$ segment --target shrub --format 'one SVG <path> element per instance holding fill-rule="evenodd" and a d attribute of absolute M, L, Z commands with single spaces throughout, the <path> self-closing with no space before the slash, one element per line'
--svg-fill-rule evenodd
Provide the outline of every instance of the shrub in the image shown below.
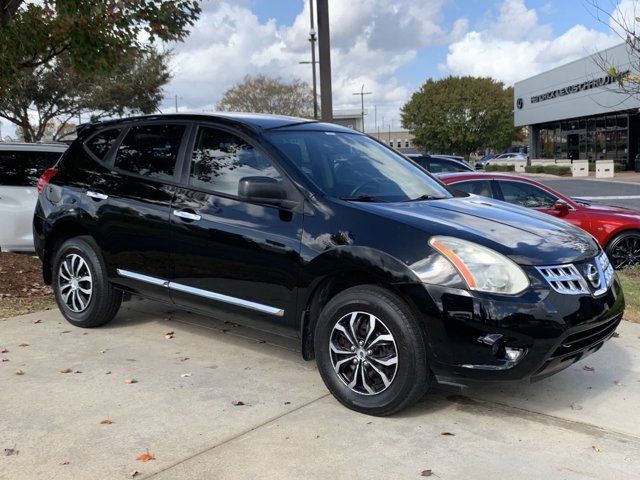
<path fill-rule="evenodd" d="M 571 167 L 567 166 L 552 165 L 548 165 L 543 168 L 544 173 L 554 175 L 560 176 L 571 175 Z"/>
<path fill-rule="evenodd" d="M 502 165 L 490 164 L 485 166 L 485 171 L 490 172 L 515 172 L 515 165 Z"/>
<path fill-rule="evenodd" d="M 544 166 L 542 165 L 532 165 L 530 166 L 526 166 L 525 168 L 525 172 L 528 173 L 543 173 L 544 171 Z"/>

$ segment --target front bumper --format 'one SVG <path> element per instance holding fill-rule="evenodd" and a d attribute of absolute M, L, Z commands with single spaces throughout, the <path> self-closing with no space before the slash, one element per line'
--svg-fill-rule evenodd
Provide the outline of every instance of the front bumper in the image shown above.
<path fill-rule="evenodd" d="M 615 332 L 624 312 L 624 296 L 619 282 L 617 278 L 603 296 L 559 294 L 548 288 L 533 288 L 521 296 L 511 297 L 483 294 L 431 285 L 406 285 L 403 290 L 421 312 L 428 341 L 431 368 L 438 379 L 460 384 L 475 380 L 490 381 L 504 381 L 535 380 L 558 372 L 599 349 Z M 507 349 L 522 353 L 515 361 L 504 353 Z M 500 345 L 492 345 L 482 340 L 488 338 L 499 338 Z"/>

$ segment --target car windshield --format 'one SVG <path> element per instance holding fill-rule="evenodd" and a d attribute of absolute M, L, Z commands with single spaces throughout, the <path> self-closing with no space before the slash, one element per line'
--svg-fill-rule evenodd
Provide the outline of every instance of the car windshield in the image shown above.
<path fill-rule="evenodd" d="M 279 131 L 267 133 L 268 138 L 316 185 L 327 195 L 347 200 L 378 202 L 391 202 L 438 199 L 451 197 L 450 193 L 440 184 L 418 167 L 393 151 L 364 135 L 338 132 L 306 131 Z"/>

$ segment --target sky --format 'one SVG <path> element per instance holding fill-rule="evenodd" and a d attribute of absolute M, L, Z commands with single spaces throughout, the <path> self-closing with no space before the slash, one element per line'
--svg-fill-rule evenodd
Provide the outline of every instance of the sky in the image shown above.
<path fill-rule="evenodd" d="M 599 17 L 592 3 L 597 3 L 603 10 L 621 18 L 635 18 L 634 7 L 636 0 L 329 0 L 331 37 L 334 109 L 360 109 L 360 97 L 352 94 L 363 86 L 373 94 L 365 97 L 368 114 L 365 122 L 367 130 L 384 129 L 400 127 L 400 108 L 428 78 L 441 78 L 451 75 L 490 76 L 510 86 L 515 82 L 621 42 L 606 14 Z M 162 112 L 172 112 L 177 94 L 179 110 L 192 112 L 213 111 L 224 91 L 243 79 L 245 75 L 265 74 L 286 80 L 301 79 L 311 83 L 311 66 L 297 63 L 309 60 L 309 0 L 203 0 L 203 13 L 185 42 L 173 45 L 172 79 L 165 89 L 166 98 L 161 107 Z"/>

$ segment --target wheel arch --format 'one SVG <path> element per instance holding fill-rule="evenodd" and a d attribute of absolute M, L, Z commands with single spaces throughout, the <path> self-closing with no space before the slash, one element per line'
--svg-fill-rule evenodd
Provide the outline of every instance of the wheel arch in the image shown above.
<path fill-rule="evenodd" d="M 334 297 L 342 291 L 355 286 L 372 284 L 387 288 L 406 302 L 413 312 L 417 314 L 418 310 L 412 300 L 396 285 L 411 283 L 419 283 L 420 281 L 407 265 L 390 255 L 375 249 L 363 247 L 341 247 L 324 253 L 310 263 L 303 272 L 304 277 L 313 279 L 305 289 L 300 299 L 300 331 L 302 355 L 305 360 L 311 360 L 315 356 L 313 344 L 316 324 L 320 313 L 325 305 Z"/>
<path fill-rule="evenodd" d="M 79 236 L 89 236 L 92 238 L 89 230 L 78 217 L 70 217 L 58 220 L 47 234 L 45 239 L 43 256 L 42 260 L 43 266 L 43 278 L 46 285 L 51 285 L 52 281 L 53 256 L 55 255 L 56 246 L 71 238 Z"/>

